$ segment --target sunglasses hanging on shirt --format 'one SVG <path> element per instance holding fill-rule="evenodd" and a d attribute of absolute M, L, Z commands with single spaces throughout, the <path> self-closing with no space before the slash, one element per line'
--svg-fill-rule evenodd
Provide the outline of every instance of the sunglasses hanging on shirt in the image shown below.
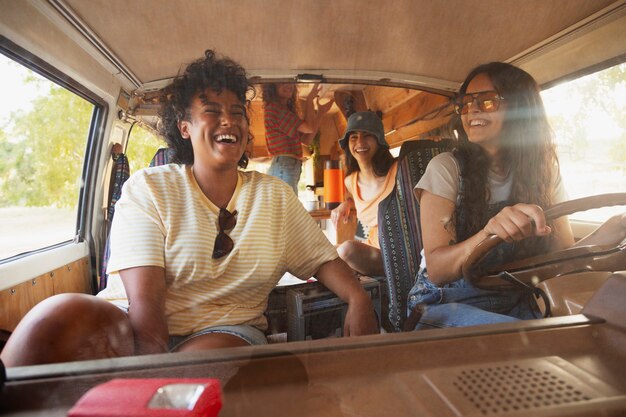
<path fill-rule="evenodd" d="M 226 232 L 232 230 L 236 225 L 236 219 L 237 211 L 230 212 L 224 208 L 220 208 L 218 219 L 219 232 L 215 239 L 214 248 L 212 256 L 213 259 L 218 259 L 230 253 L 234 247 L 234 242 L 231 237 L 226 234 Z"/>

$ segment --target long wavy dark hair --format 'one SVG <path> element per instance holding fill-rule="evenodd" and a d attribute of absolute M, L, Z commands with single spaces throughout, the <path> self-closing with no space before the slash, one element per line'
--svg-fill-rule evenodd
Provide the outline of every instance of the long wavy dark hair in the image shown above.
<path fill-rule="evenodd" d="M 391 154 L 388 148 L 379 145 L 378 149 L 372 159 L 372 163 L 375 175 L 381 177 L 386 176 L 392 165 L 395 159 Z M 346 171 L 346 176 L 352 173 L 360 170 L 357 160 L 353 157 L 349 149 L 345 149 Z"/>
<path fill-rule="evenodd" d="M 206 50 L 203 57 L 189 64 L 182 75 L 178 75 L 164 90 L 165 98 L 159 111 L 161 121 L 159 132 L 165 139 L 168 145 L 173 150 L 172 161 L 190 166 L 195 161 L 191 141 L 183 138 L 178 128 L 178 122 L 182 120 L 189 120 L 189 109 L 195 95 L 210 89 L 218 93 L 227 90 L 233 92 L 240 101 L 245 104 L 248 113 L 250 109 L 250 102 L 254 96 L 254 88 L 249 84 L 245 69 L 234 61 L 226 57 L 218 58 L 213 50 Z M 237 164 L 244 169 L 248 165 L 249 157 L 246 151 Z M 252 140 L 252 136 L 248 136 L 247 141 Z M 246 119 L 249 125 L 249 118 L 246 113 Z"/>
<path fill-rule="evenodd" d="M 277 89 L 278 85 L 277 83 L 267 83 L 262 85 L 262 98 L 264 105 L 269 104 L 267 103 L 281 104 Z M 292 97 L 287 100 L 287 108 L 294 114 L 298 115 L 298 99 L 297 101 L 298 94 L 298 90 L 297 86 L 294 86 Z"/>
<path fill-rule="evenodd" d="M 464 94 L 470 82 L 479 74 L 487 75 L 498 92 L 504 99 L 506 107 L 502 130 L 500 134 L 500 155 L 504 166 L 509 167 L 512 178 L 510 204 L 523 203 L 535 204 L 545 209 L 553 203 L 552 199 L 555 183 L 555 176 L 558 171 L 558 161 L 553 140 L 553 133 L 549 125 L 538 85 L 528 73 L 512 65 L 499 62 L 493 62 L 476 67 L 471 71 L 460 88 L 460 94 Z M 488 220 L 485 215 L 489 199 L 489 193 L 487 176 L 489 168 L 489 158 L 484 150 L 479 146 L 470 142 L 462 127 L 459 116 L 456 116 L 455 123 L 459 132 L 459 145 L 454 155 L 462 159 L 462 175 L 464 179 L 466 210 L 466 236 L 457 236 L 458 241 L 463 240 L 481 230 Z"/>

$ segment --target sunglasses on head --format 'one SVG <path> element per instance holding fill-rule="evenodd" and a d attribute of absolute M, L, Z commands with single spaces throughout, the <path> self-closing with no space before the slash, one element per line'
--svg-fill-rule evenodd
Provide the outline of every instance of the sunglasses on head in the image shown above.
<path fill-rule="evenodd" d="M 236 219 L 237 211 L 231 212 L 223 208 L 220 208 L 218 219 L 219 232 L 215 239 L 214 248 L 212 256 L 213 259 L 218 259 L 228 254 L 233 250 L 234 244 L 233 240 L 225 232 L 233 229 L 236 225 Z"/>
<path fill-rule="evenodd" d="M 481 112 L 494 112 L 498 110 L 500 102 L 505 99 L 496 91 L 485 91 L 481 92 L 461 95 L 455 100 L 455 112 L 460 115 L 467 114 L 471 105 L 476 103 Z"/>

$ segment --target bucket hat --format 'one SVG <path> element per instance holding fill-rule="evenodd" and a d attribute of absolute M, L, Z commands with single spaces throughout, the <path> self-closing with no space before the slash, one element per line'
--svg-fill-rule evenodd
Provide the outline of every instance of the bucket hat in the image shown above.
<path fill-rule="evenodd" d="M 375 136 L 379 145 L 385 148 L 389 149 L 389 145 L 385 140 L 383 123 L 379 116 L 375 113 L 371 111 L 364 111 L 362 112 L 357 112 L 352 114 L 348 119 L 346 131 L 343 137 L 339 141 L 341 148 L 345 150 L 348 145 L 348 138 L 351 132 L 358 131 L 363 131 L 371 134 Z"/>

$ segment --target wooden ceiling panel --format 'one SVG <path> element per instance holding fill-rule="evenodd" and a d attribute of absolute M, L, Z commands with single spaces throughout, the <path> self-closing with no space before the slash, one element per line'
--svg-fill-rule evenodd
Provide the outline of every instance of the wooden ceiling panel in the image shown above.
<path fill-rule="evenodd" d="M 450 103 L 449 98 L 425 92 L 421 94 L 415 95 L 404 103 L 402 107 L 396 107 L 393 111 L 383 114 L 383 122 L 386 132 L 394 130 L 398 130 L 415 121 L 423 119 L 437 109 Z"/>
<path fill-rule="evenodd" d="M 380 111 L 384 114 L 391 112 L 405 103 L 412 98 L 421 93 L 421 91 L 412 89 L 402 88 L 382 88 L 373 86 L 369 86 L 363 91 L 369 109 L 376 111 Z"/>
<path fill-rule="evenodd" d="M 353 111 L 362 111 L 366 110 L 381 111 L 384 128 L 387 134 L 386 138 L 392 147 L 400 144 L 406 140 L 422 136 L 448 123 L 452 110 L 452 106 L 446 107 L 449 103 L 448 97 L 412 89 L 391 87 L 348 85 L 334 85 L 330 84 L 323 87 L 322 100 L 334 98 L 336 102 L 323 122 L 321 130 L 322 134 L 320 150 L 323 155 L 327 155 L 333 152 L 337 152 L 336 143 L 343 134 L 347 126 L 347 119 L 344 113 L 347 106 L 346 101 L 351 99 Z M 257 96 L 251 104 L 250 118 L 251 124 L 250 129 L 254 139 L 254 150 L 253 157 L 258 158 L 268 157 L 265 137 L 263 104 L 261 98 Z M 310 89 L 307 84 L 298 89 L 300 97 L 305 97 Z"/>
<path fill-rule="evenodd" d="M 445 125 L 450 121 L 450 115 L 447 116 L 429 120 L 419 121 L 415 123 L 401 128 L 387 135 L 386 139 L 391 148 L 399 147 L 404 142 L 408 140 L 413 140 L 429 136 L 428 133 Z"/>

